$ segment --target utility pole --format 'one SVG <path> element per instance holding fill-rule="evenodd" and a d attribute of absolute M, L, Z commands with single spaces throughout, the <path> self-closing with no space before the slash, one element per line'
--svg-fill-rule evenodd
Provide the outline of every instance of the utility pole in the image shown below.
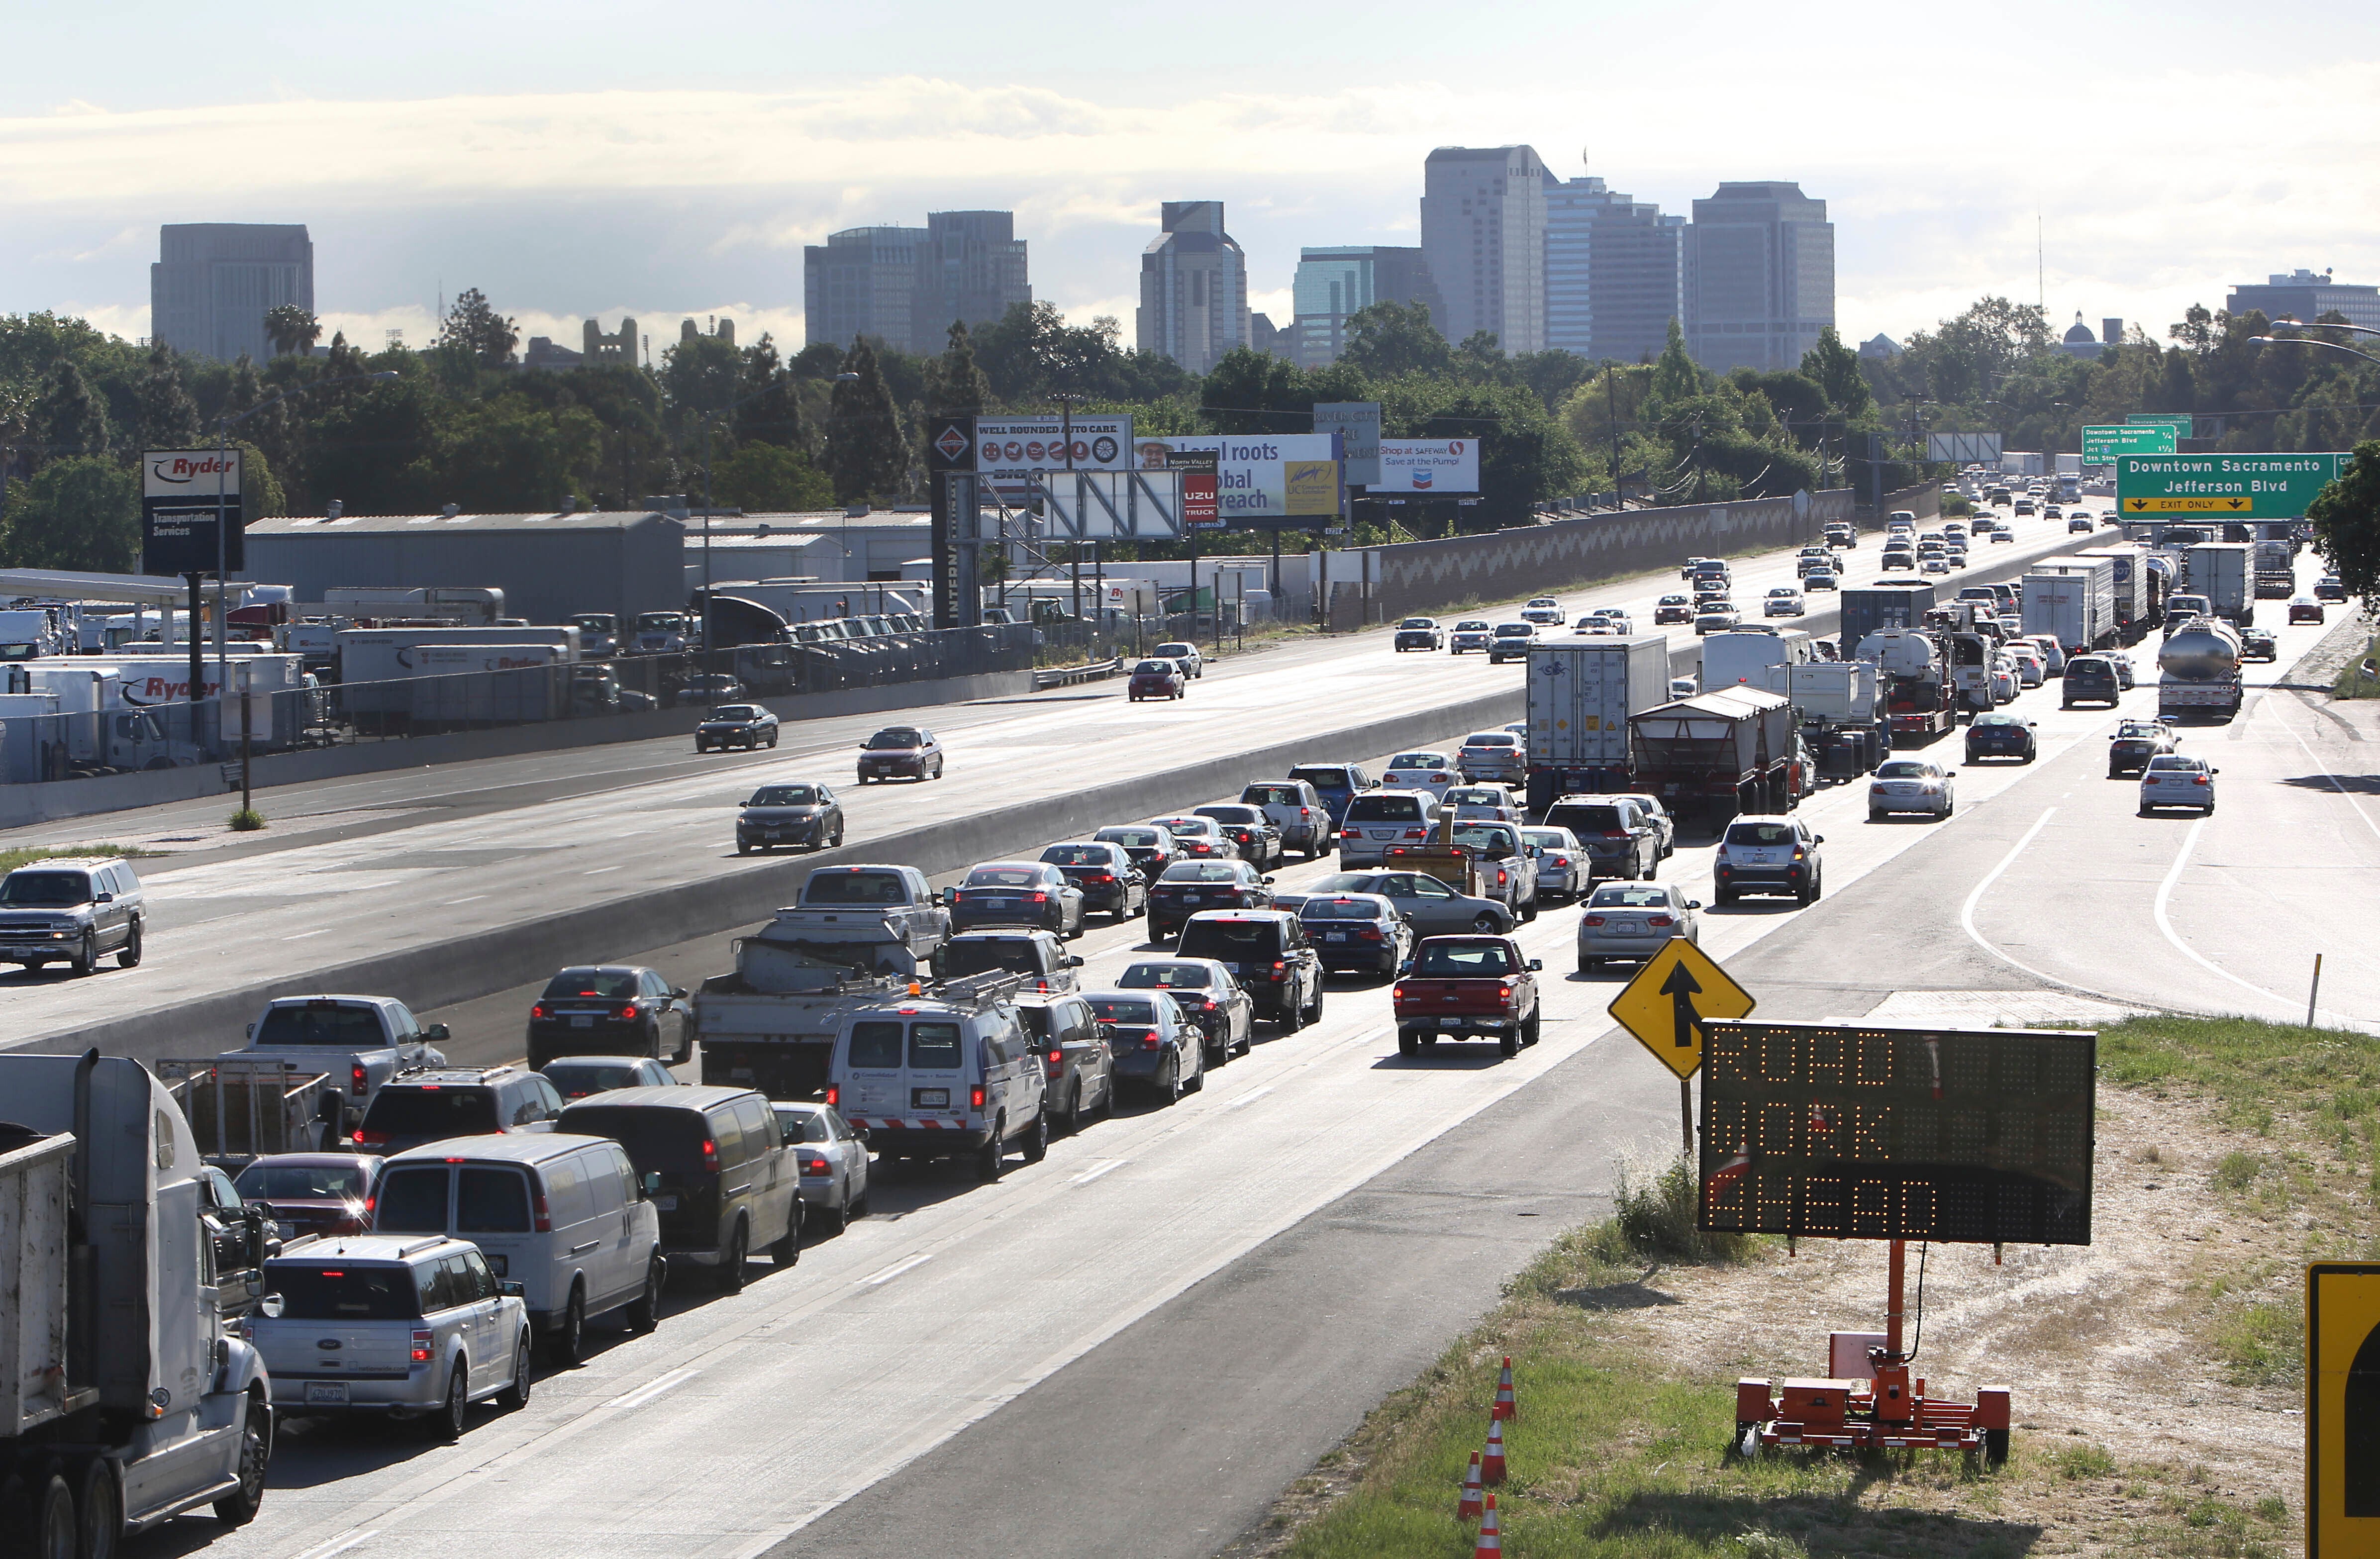
<path fill-rule="evenodd" d="M 1073 405 L 1085 398 L 1077 393 L 1056 392 L 1049 394 L 1048 399 L 1060 405 L 1062 412 L 1062 437 L 1067 471 L 1071 473 L 1075 468 L 1071 430 L 1071 412 Z M 1081 580 L 1081 542 L 1077 539 L 1069 544 L 1075 616 L 1078 623 L 1083 620 Z"/>

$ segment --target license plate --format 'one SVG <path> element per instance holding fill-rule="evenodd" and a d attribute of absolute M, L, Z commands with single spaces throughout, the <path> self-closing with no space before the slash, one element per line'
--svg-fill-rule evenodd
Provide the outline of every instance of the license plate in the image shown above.
<path fill-rule="evenodd" d="M 1011 907 L 1012 900 L 1005 899 L 988 899 L 983 901 L 984 907 L 991 909 L 1005 909 Z"/>
<path fill-rule="evenodd" d="M 1182 901 L 1186 904 L 1194 904 L 1202 902 L 1202 894 L 1184 894 Z"/>
<path fill-rule="evenodd" d="M 1465 1020 L 1454 1018 L 1446 1018 L 1439 1021 L 1440 1028 L 1451 1030 L 1458 1030 L 1465 1026 Z"/>
<path fill-rule="evenodd" d="M 656 1210 L 663 1212 L 673 1212 L 676 1210 L 679 1199 L 674 1194 L 656 1194 L 650 1199 Z"/>
<path fill-rule="evenodd" d="M 1609 923 L 1607 929 L 1610 934 L 1626 934 L 1633 935 L 1641 932 L 1643 928 L 1640 923 L 1615 920 Z"/>
<path fill-rule="evenodd" d="M 915 1096 L 915 1106 L 919 1108 L 933 1107 L 947 1107 L 949 1100 L 948 1089 L 917 1090 Z"/>
<path fill-rule="evenodd" d="M 349 1401 L 349 1386 L 346 1382 L 310 1382 L 306 1384 L 305 1400 L 308 1405 L 346 1405 Z"/>
<path fill-rule="evenodd" d="M 1324 934 L 1327 941 L 1343 943 L 1349 939 L 1348 933 L 1342 931 L 1330 931 Z"/>
<path fill-rule="evenodd" d="M 591 1028 L 594 1019 L 590 1016 L 572 1016 L 569 1021 L 571 1028 L 585 1029 Z"/>

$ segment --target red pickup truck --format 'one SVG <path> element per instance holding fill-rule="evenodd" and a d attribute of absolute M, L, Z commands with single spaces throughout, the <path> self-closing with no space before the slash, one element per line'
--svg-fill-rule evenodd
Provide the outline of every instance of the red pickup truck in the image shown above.
<path fill-rule="evenodd" d="M 1507 1057 L 1537 1041 L 1540 1022 L 1539 996 L 1536 976 L 1542 961 L 1524 958 L 1515 941 L 1504 936 L 1466 935 L 1432 937 L 1422 940 L 1392 991 L 1400 1052 L 1410 1058 L 1439 1041 L 1494 1040 Z"/>

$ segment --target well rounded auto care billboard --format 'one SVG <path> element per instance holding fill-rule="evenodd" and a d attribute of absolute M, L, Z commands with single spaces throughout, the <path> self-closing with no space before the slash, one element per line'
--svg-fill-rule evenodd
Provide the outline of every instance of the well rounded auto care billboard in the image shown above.
<path fill-rule="evenodd" d="M 1379 480 L 1366 490 L 1373 493 L 1407 493 L 1424 495 L 1470 495 L 1479 492 L 1479 459 L 1477 440 L 1383 440 L 1379 443 Z"/>
<path fill-rule="evenodd" d="M 976 472 L 998 485 L 1021 487 L 1028 476 L 1063 470 L 1124 470 L 1132 466 L 1132 419 L 1130 416 L 1076 416 L 1069 421 L 1056 417 L 1015 418 L 978 417 L 975 422 Z"/>

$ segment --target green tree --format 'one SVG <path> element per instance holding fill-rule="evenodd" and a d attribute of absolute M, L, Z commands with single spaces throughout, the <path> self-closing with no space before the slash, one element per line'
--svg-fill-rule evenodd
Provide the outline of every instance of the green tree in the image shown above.
<path fill-rule="evenodd" d="M 588 494 L 594 487 L 602 452 L 601 425 L 580 406 L 550 413 L 508 394 L 480 405 L 449 410 L 431 440 L 431 447 L 414 473 L 412 486 L 433 495 L 425 511 L 453 501 L 468 513 L 534 513 L 556 511 L 567 496 Z"/>
<path fill-rule="evenodd" d="M 318 319 L 310 311 L 298 305 L 285 303 L 268 309 L 264 317 L 264 329 L 276 356 L 307 356 L 321 338 L 322 328 Z"/>
<path fill-rule="evenodd" d="M 453 302 L 440 329 L 436 344 L 466 352 L 482 367 L 500 368 L 507 365 L 519 340 L 516 320 L 497 313 L 479 288 L 465 289 Z"/>
<path fill-rule="evenodd" d="M 1817 344 L 1804 354 L 1800 369 L 1800 378 L 1816 384 L 1826 407 L 1819 415 L 1852 420 L 1864 417 L 1873 407 L 1873 396 L 1862 373 L 1858 354 L 1844 344 L 1833 325 L 1823 326 Z"/>
<path fill-rule="evenodd" d="M 2358 443 L 2349 465 L 2316 496 L 2306 512 L 2324 558 L 2349 591 L 2361 598 L 2368 612 L 2380 603 L 2380 439 Z"/>
<path fill-rule="evenodd" d="M 140 478 L 134 467 L 103 455 L 67 455 L 51 460 L 28 483 L 11 486 L 6 514 L 6 544 L 9 566 L 67 571 L 123 574 L 138 573 L 140 535 Z"/>
<path fill-rule="evenodd" d="M 738 507 L 747 514 L 819 511 L 834 507 L 837 501 L 833 483 L 800 451 L 759 441 L 746 444 L 715 467 L 714 496 L 721 505 Z"/>
<path fill-rule="evenodd" d="M 741 375 L 735 392 L 740 400 L 735 417 L 735 439 L 739 442 L 759 442 L 797 450 L 808 449 L 809 431 L 796 384 L 783 368 L 771 337 L 764 332 L 756 344 L 744 351 Z"/>
<path fill-rule="evenodd" d="M 140 385 L 139 435 L 143 449 L 189 448 L 200 436 L 197 407 L 185 384 L 177 357 L 171 348 L 161 342 L 153 344 L 148 356 L 148 370 Z"/>
<path fill-rule="evenodd" d="M 874 347 L 864 338 L 856 338 L 841 371 L 856 377 L 833 384 L 825 462 L 838 501 L 848 504 L 896 491 L 906 475 L 909 456 L 898 410 L 883 378 Z"/>
<path fill-rule="evenodd" d="M 946 350 L 929 366 L 925 401 L 929 413 L 953 416 L 979 414 L 990 408 L 992 398 L 990 383 L 977 360 L 972 336 L 965 320 L 953 320 L 946 334 Z"/>
<path fill-rule="evenodd" d="M 39 443 L 46 447 L 41 458 L 56 459 L 79 454 L 100 455 L 108 453 L 111 442 L 107 414 L 77 363 L 71 358 L 57 361 L 32 412 L 31 431 Z"/>
<path fill-rule="evenodd" d="M 1203 382 L 1200 412 L 1213 431 L 1228 434 L 1301 433 L 1310 430 L 1313 402 L 1317 399 L 1301 370 L 1284 359 L 1240 346 L 1224 355 Z"/>
<path fill-rule="evenodd" d="M 2213 350 L 2219 332 L 2218 317 L 2202 305 L 2194 303 L 2186 309 L 2184 320 L 2168 327 L 2168 336 L 2191 352 L 2203 356 Z"/>
<path fill-rule="evenodd" d="M 1453 369 L 1453 349 L 1432 323 L 1427 305 L 1382 302 L 1366 306 L 1349 317 L 1342 362 L 1371 379 L 1388 379 L 1409 373 L 1447 374 Z"/>
<path fill-rule="evenodd" d="M 1649 386 L 1648 411 L 1657 416 L 1703 393 L 1707 376 L 1689 357 L 1679 320 L 1673 316 L 1669 322 L 1665 348 L 1654 365 Z"/>

